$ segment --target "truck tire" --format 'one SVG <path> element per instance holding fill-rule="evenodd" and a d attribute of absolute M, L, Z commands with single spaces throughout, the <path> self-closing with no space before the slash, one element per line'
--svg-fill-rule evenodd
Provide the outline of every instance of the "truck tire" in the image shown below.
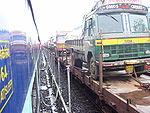
<path fill-rule="evenodd" d="M 92 57 L 91 57 L 89 65 L 90 76 L 95 80 L 98 80 L 98 71 L 99 73 L 98 66 L 96 64 L 96 62 L 94 58 Z"/>

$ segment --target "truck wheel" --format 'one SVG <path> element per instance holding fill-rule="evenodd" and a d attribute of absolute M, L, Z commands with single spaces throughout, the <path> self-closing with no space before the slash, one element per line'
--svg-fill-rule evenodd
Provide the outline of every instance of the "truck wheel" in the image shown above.
<path fill-rule="evenodd" d="M 75 66 L 82 69 L 82 66 L 83 62 L 79 59 L 75 59 L 74 66 Z"/>
<path fill-rule="evenodd" d="M 89 69 L 91 77 L 95 80 L 99 79 L 98 78 L 98 66 L 96 66 L 96 62 L 93 57 L 91 57 L 90 62 Z"/>

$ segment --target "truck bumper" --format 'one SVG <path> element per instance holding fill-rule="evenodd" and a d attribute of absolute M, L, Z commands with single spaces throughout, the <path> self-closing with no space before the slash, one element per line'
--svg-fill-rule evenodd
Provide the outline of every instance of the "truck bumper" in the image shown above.
<path fill-rule="evenodd" d="M 135 69 L 136 72 L 143 72 L 150 71 L 150 58 L 145 58 L 143 59 L 137 59 L 125 60 L 113 62 L 103 62 L 103 67 L 105 71 L 115 71 L 122 70 L 126 70 L 127 66 L 128 65 L 129 68 L 129 65 L 133 65 Z M 135 62 L 130 64 L 128 64 L 125 63 L 128 62 Z"/>

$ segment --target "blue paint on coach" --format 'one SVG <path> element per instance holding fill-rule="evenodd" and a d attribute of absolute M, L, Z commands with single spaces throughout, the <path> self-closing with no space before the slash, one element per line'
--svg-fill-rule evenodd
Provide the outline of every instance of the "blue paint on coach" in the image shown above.
<path fill-rule="evenodd" d="M 10 50 L 9 45 L 9 36 L 10 36 L 8 31 L 2 31 L 4 30 L 0 31 L 0 40 L 1 38 L 0 43 L 0 112 L 4 111 L 6 110 L 4 110 L 7 105 L 8 105 L 8 110 L 10 107 L 10 100 L 12 99 L 13 91 L 14 91 L 13 86 L 12 74 L 11 71 L 12 73 L 11 66 Z"/>
<path fill-rule="evenodd" d="M 3 39 L 3 41 L 0 41 L 0 78 L 0 113 L 21 113 L 23 109 L 25 101 L 33 73 L 34 63 L 34 58 L 35 60 L 38 52 L 37 46 L 34 47 L 31 43 L 32 42 L 27 42 L 28 38 L 26 37 L 22 38 L 22 35 L 18 35 L 17 33 L 17 37 L 15 40 L 16 35 L 15 37 L 16 34 L 11 33 L 7 33 L 7 35 L 3 33 L 0 33 L 0 39 Z M 8 90 L 9 89 L 8 95 L 4 94 L 2 96 L 1 92 L 6 85 Z M 13 40 L 12 41 L 12 37 L 13 35 Z M 19 40 L 19 36 L 21 37 Z M 24 40 L 25 38 L 27 39 L 25 40 Z M 3 77 L 2 75 L 3 73 Z"/>

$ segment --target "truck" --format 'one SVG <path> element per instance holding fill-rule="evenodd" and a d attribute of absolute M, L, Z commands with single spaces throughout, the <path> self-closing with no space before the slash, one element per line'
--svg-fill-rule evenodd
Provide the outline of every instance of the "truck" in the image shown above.
<path fill-rule="evenodd" d="M 57 31 L 56 35 L 56 39 L 55 43 L 56 47 L 55 50 L 56 48 L 55 52 L 56 51 L 58 55 L 62 54 L 62 51 L 63 53 L 66 49 L 65 44 L 66 38 L 65 38 L 68 33 L 72 31 Z"/>
<path fill-rule="evenodd" d="M 144 73 L 148 71 L 150 62 L 150 34 L 148 18 L 147 13 L 148 15 L 148 8 L 140 4 L 130 3 L 107 3 L 107 4 L 103 1 L 97 2 L 90 12 L 84 16 L 83 26 L 82 30 L 82 34 L 76 38 L 70 38 L 65 41 L 66 47 L 68 50 L 72 52 L 73 65 L 77 67 L 82 68 L 83 62 L 87 63 L 87 65 L 90 75 L 94 80 L 98 79 L 99 69 L 98 64 L 100 59 L 99 54 L 102 54 L 102 65 L 104 71 L 113 71 L 124 70 L 130 74 L 136 72 L 139 77 L 141 73 Z"/>

